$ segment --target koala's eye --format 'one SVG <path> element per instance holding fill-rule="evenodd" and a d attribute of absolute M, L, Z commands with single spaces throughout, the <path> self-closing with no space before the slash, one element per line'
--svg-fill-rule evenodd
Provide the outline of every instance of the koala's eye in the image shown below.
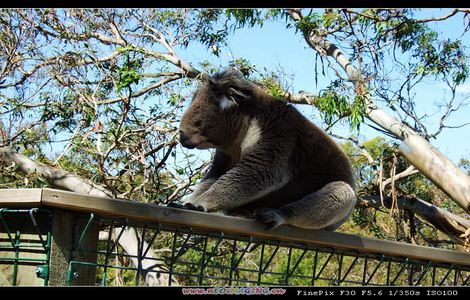
<path fill-rule="evenodd" d="M 201 124 L 201 120 L 197 120 L 194 122 L 194 126 L 199 127 Z"/>

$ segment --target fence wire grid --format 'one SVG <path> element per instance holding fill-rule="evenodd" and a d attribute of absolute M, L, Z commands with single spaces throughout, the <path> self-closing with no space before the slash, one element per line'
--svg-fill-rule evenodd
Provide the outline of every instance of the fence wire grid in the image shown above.
<path fill-rule="evenodd" d="M 398 257 L 321 247 L 313 244 L 299 244 L 277 240 L 262 239 L 255 237 L 153 222 L 139 222 L 121 218 L 100 217 L 93 214 L 77 214 L 77 223 L 86 224 L 75 238 L 71 251 L 75 254 L 67 266 L 67 285 L 72 285 L 85 269 L 93 270 L 95 277 L 95 285 L 107 286 L 126 285 L 140 286 L 149 284 L 171 286 L 356 286 L 470 286 L 470 267 L 426 261 L 411 260 L 405 257 Z M 52 212 L 45 209 L 0 209 L 0 260 L 2 285 L 18 285 L 25 276 L 35 276 L 35 284 L 48 285 L 50 262 Z M 101 233 L 96 249 L 89 249 L 82 244 L 93 225 L 98 225 Z M 123 249 L 123 233 L 129 230 L 136 232 L 137 248 L 131 255 Z M 96 257 L 91 261 L 83 261 L 75 257 Z"/>
<path fill-rule="evenodd" d="M 20 285 L 24 283 L 30 285 L 37 285 L 39 284 L 48 285 L 48 270 L 50 259 L 51 239 L 51 225 L 52 215 L 49 210 L 35 208 L 29 209 L 14 209 L 0 208 L 0 285 Z"/>

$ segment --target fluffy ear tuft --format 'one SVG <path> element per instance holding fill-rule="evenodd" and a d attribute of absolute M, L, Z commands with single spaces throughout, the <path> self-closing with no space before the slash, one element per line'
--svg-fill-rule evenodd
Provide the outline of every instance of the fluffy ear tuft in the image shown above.
<path fill-rule="evenodd" d="M 249 80 L 245 79 L 241 71 L 235 68 L 229 68 L 221 72 L 205 78 L 205 83 L 207 86 L 216 96 L 222 110 L 226 110 L 233 107 L 237 107 L 251 97 L 253 86 Z"/>
<path fill-rule="evenodd" d="M 219 100 L 219 104 L 222 111 L 229 109 L 233 107 L 237 107 L 238 105 L 238 103 L 230 98 L 224 95 L 223 94 Z"/>
<path fill-rule="evenodd" d="M 238 103 L 238 102 L 243 101 L 249 98 L 249 95 L 248 95 L 240 90 L 233 87 L 229 87 L 227 90 L 226 94 L 229 99 Z"/>
<path fill-rule="evenodd" d="M 233 87 L 229 87 L 224 95 L 220 98 L 219 103 L 222 110 L 224 110 L 237 106 L 242 102 L 249 98 L 249 95 Z"/>

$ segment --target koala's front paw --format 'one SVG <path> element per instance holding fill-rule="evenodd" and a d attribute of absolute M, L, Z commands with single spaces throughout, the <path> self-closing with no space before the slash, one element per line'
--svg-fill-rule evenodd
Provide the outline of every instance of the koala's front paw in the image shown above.
<path fill-rule="evenodd" d="M 265 209 L 257 213 L 256 218 L 257 221 L 262 223 L 266 226 L 265 230 L 273 229 L 285 223 L 284 217 L 281 214 L 279 210 L 275 209 Z"/>
<path fill-rule="evenodd" d="M 169 207 L 184 209 L 199 211 L 206 211 L 203 206 L 197 205 L 192 204 L 194 203 L 190 203 L 188 202 L 183 204 L 172 202 L 171 202 L 166 205 Z"/>
<path fill-rule="evenodd" d="M 200 195 L 196 198 L 192 198 L 185 202 L 185 205 L 189 205 L 188 209 L 193 209 L 202 211 L 207 212 L 213 212 L 217 211 L 221 209 L 217 200 L 221 198 L 221 196 L 217 195 L 215 195 L 212 193 L 207 192 L 201 195 Z"/>
<path fill-rule="evenodd" d="M 195 204 L 188 202 L 184 204 L 184 208 L 191 210 L 206 212 L 207 211 L 203 206 Z"/>

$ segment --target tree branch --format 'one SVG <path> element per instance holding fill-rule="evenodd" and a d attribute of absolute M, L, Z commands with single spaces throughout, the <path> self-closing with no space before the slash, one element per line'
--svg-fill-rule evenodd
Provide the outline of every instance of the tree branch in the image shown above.
<path fill-rule="evenodd" d="M 305 41 L 322 56 L 330 56 L 342 67 L 353 84 L 357 94 L 365 98 L 366 108 L 365 112 L 368 119 L 403 141 L 400 146 L 399 150 L 403 156 L 467 212 L 470 212 L 470 178 L 460 169 L 415 131 L 376 106 L 373 102 L 369 93 L 363 94 L 357 92 L 366 90 L 361 86 L 365 83 L 361 80 L 361 73 L 350 63 L 348 58 L 333 44 L 325 39 L 325 37 L 317 34 L 313 31 L 303 33 Z M 300 22 L 303 18 L 299 9 L 288 9 L 289 17 L 296 22 Z"/>
<path fill-rule="evenodd" d="M 48 166 L 42 163 L 34 161 L 27 157 L 7 149 L 0 149 L 0 161 L 6 164 L 15 163 L 21 171 L 28 174 L 35 173 L 45 178 L 50 184 L 59 188 L 87 195 L 94 196 L 113 197 L 112 193 L 103 186 L 89 181 L 76 175 L 54 168 Z M 149 249 L 146 256 L 150 259 L 142 258 L 140 266 L 138 260 L 134 258 L 138 255 L 139 240 L 143 238 L 131 227 L 126 227 L 118 242 L 125 251 L 130 255 L 131 259 L 136 267 L 140 267 L 149 270 L 158 269 L 159 267 L 155 265 L 154 260 L 151 259 L 154 255 L 152 249 Z M 160 278 L 158 272 L 148 272 L 145 277 L 146 284 L 151 286 L 156 285 L 167 285 L 168 281 L 167 277 Z M 174 283 L 177 284 L 176 280 Z"/>
<path fill-rule="evenodd" d="M 419 171 L 412 166 L 409 166 L 407 169 L 400 173 L 396 174 L 394 175 L 396 176 L 391 177 L 386 180 L 382 182 L 382 187 L 384 188 L 393 181 L 396 181 L 407 177 L 413 175 L 417 173 L 419 173 Z"/>
<path fill-rule="evenodd" d="M 423 218 L 449 237 L 454 241 L 460 244 L 464 244 L 465 239 L 462 237 L 470 227 L 470 221 L 436 206 L 423 200 L 413 197 L 398 196 L 397 201 L 398 208 L 407 209 Z M 378 208 L 382 207 L 382 203 L 379 195 L 374 195 L 372 196 L 362 197 L 358 205 L 362 207 L 374 207 Z M 384 197 L 384 201 L 383 205 L 387 208 L 391 208 L 392 204 L 392 201 L 391 197 Z"/>
<path fill-rule="evenodd" d="M 23 155 L 7 149 L 0 149 L 0 153 L 3 157 L 3 161 L 7 164 L 11 164 L 13 163 L 18 166 L 19 170 L 27 174 L 36 174 L 43 177 L 53 186 L 83 194 L 94 196 L 98 196 L 113 197 L 112 193 L 103 186 L 89 181 L 75 174 L 70 173 L 54 168 L 48 166 L 42 163 L 33 160 Z"/>
<path fill-rule="evenodd" d="M 123 101 L 127 99 L 138 97 L 150 91 L 160 87 L 168 83 L 176 80 L 182 78 L 183 74 L 181 73 L 177 73 L 177 74 L 170 76 L 167 77 L 155 83 L 127 96 L 118 97 L 111 99 L 99 101 L 95 102 L 99 105 L 106 104 L 110 104 Z"/>

